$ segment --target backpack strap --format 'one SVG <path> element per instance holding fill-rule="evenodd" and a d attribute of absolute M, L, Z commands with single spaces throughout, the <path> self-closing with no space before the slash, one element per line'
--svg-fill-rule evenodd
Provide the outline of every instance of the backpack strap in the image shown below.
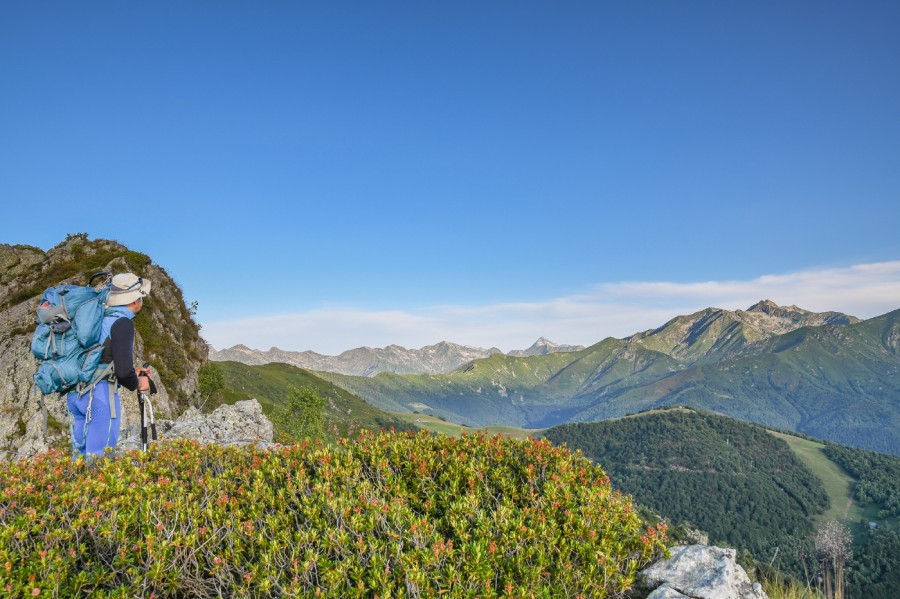
<path fill-rule="evenodd" d="M 86 391 L 90 391 L 91 396 L 89 400 L 89 406 L 93 398 L 93 392 L 97 384 L 103 380 L 108 378 L 114 371 L 114 363 L 110 361 L 110 363 L 101 368 L 98 368 L 91 380 L 79 389 L 79 394 L 82 394 Z M 113 393 L 109 399 L 110 419 L 116 419 L 117 415 Z"/>

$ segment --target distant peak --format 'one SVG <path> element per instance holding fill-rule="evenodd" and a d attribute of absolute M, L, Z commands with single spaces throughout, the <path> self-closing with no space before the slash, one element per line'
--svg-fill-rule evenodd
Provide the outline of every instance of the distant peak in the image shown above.
<path fill-rule="evenodd" d="M 774 311 L 779 309 L 779 306 L 774 302 L 770 300 L 766 299 L 759 302 L 748 308 L 747 312 L 761 312 L 769 314 Z"/>
<path fill-rule="evenodd" d="M 251 348 L 250 348 L 245 345 L 241 344 L 237 344 L 228 349 L 231 349 L 229 350 L 248 351 L 252 351 Z"/>

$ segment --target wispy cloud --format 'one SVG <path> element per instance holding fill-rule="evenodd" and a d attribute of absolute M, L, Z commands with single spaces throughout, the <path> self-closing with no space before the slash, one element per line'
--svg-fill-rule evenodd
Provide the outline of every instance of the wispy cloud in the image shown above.
<path fill-rule="evenodd" d="M 900 260 L 761 276 L 751 280 L 711 281 L 688 283 L 656 282 L 624 282 L 599 284 L 574 295 L 541 301 L 473 306 L 441 305 L 406 311 L 374 311 L 361 308 L 326 308 L 302 312 L 257 316 L 204 323 L 203 336 L 218 349 L 240 343 L 263 350 L 273 346 L 293 350 L 312 350 L 331 355 L 359 346 L 382 347 L 395 343 L 413 349 L 445 340 L 468 345 L 508 350 L 528 347 L 540 335 L 560 343 L 589 345 L 608 337 L 621 337 L 659 326 L 676 315 L 694 312 L 710 306 L 731 309 L 745 309 L 761 299 L 770 299 L 781 305 L 794 305 L 813 311 L 839 311 L 866 319 L 900 308 Z"/>

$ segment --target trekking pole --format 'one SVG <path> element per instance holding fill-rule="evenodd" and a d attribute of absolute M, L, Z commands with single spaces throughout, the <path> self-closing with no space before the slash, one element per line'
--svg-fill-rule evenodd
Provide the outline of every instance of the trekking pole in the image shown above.
<path fill-rule="evenodd" d="M 142 451 L 146 453 L 147 447 L 146 411 L 145 408 L 145 393 L 139 389 L 138 394 L 138 398 L 140 414 L 140 433 L 141 437 Z"/>
<path fill-rule="evenodd" d="M 156 391 L 156 386 L 150 378 L 150 393 L 149 397 L 143 390 L 138 390 L 138 397 L 141 414 L 141 429 L 142 451 L 146 452 L 148 445 L 148 435 L 152 441 L 157 441 L 157 432 L 152 404 L 150 398 Z M 149 378 L 150 373 L 150 367 L 149 363 L 145 362 L 141 372 Z"/>

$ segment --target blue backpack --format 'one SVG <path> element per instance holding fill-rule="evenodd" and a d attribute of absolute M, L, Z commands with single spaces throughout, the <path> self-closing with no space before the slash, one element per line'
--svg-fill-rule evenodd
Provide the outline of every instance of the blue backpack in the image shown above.
<path fill-rule="evenodd" d="M 99 344 L 106 300 L 110 290 L 110 272 L 101 272 L 92 276 L 88 286 L 66 285 L 47 288 L 44 293 L 37 311 L 36 320 L 38 324 L 33 337 L 31 347 L 33 355 L 40 361 L 34 377 L 34 381 L 43 394 L 63 393 L 88 387 L 99 379 L 96 375 L 103 352 L 103 345 Z M 107 277 L 106 283 L 98 289 L 92 287 L 93 280 L 100 276 Z"/>

